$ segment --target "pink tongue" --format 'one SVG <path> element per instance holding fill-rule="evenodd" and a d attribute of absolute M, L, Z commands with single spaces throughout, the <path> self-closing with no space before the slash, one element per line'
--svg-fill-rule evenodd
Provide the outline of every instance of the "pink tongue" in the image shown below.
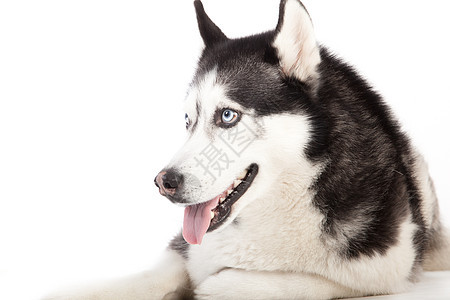
<path fill-rule="evenodd" d="M 203 237 L 208 229 L 210 224 L 211 218 L 211 210 L 216 207 L 219 201 L 220 195 L 207 202 L 186 207 L 184 212 L 183 235 L 184 239 L 190 244 L 201 244 Z"/>

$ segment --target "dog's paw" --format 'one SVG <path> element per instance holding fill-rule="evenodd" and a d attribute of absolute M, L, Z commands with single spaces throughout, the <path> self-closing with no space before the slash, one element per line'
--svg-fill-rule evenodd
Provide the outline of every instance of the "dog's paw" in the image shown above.
<path fill-rule="evenodd" d="M 72 289 L 66 291 L 58 292 L 52 295 L 47 296 L 40 300 L 144 300 L 163 299 L 163 298 L 167 292 L 154 289 L 151 286 L 147 287 L 143 287 L 140 289 L 132 285 L 131 286 L 121 285 L 121 283 L 116 283 L 116 285 L 112 284 L 108 285 L 93 286 L 84 288 Z"/>

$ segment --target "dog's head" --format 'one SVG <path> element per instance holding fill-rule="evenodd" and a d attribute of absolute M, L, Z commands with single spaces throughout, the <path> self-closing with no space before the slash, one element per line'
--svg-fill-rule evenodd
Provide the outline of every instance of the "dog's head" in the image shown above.
<path fill-rule="evenodd" d="M 205 45 L 199 64 L 185 103 L 185 115 L 188 140 L 171 162 L 156 176 L 155 181 L 161 194 L 173 202 L 185 206 L 183 234 L 188 243 L 200 244 L 206 232 L 227 226 L 245 206 L 268 193 L 270 189 L 282 184 L 277 182 L 282 174 L 294 168 L 302 168 L 302 163 L 308 154 L 312 131 L 310 112 L 313 106 L 314 92 L 319 80 L 317 68 L 321 60 L 308 13 L 299 0 L 282 0 L 278 24 L 274 31 L 239 39 L 229 39 L 207 16 L 201 2 L 197 0 L 195 4 L 199 29 Z"/>

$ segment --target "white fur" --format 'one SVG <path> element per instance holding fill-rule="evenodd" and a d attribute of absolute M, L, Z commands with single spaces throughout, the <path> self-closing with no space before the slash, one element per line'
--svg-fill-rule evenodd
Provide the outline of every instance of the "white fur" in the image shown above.
<path fill-rule="evenodd" d="M 340 260 L 335 257 L 329 257 L 328 260 L 329 267 L 324 275 L 328 274 L 329 277 L 338 282 L 353 289 L 363 291 L 369 294 L 379 294 L 396 293 L 404 291 L 411 285 L 410 281 L 411 271 L 415 257 L 415 252 L 413 242 L 413 238 L 417 228 L 418 227 L 408 219 L 401 224 L 397 245 L 390 247 L 385 255 L 376 254 L 372 257 L 363 256 L 355 260 L 351 261 Z"/>
<path fill-rule="evenodd" d="M 439 271 L 450 270 L 450 232 L 446 229 L 442 229 L 441 238 L 438 245 L 435 249 L 432 249 L 425 254 L 423 265 L 424 270 L 431 271 Z"/>
<path fill-rule="evenodd" d="M 301 273 L 252 271 L 236 269 L 226 269 L 217 274 L 209 277 L 196 290 L 197 299 L 219 299 L 224 300 L 247 299 L 278 299 L 282 300 L 289 299 L 328 299 L 340 297 L 359 296 L 362 294 L 348 289 L 322 277 L 314 275 Z"/>
<path fill-rule="evenodd" d="M 415 168 L 414 172 L 416 181 L 419 187 L 419 192 L 422 199 L 421 206 L 421 210 L 425 223 L 426 227 L 429 229 L 433 227 L 438 220 L 438 205 L 437 198 L 435 192 L 433 183 L 429 173 L 427 164 L 423 157 L 420 153 L 416 152 L 415 155 L 415 162 L 414 166 Z"/>
<path fill-rule="evenodd" d="M 298 0 L 288 0 L 285 7 L 284 20 L 281 29 L 272 45 L 277 49 L 280 60 L 281 68 L 283 73 L 288 76 L 293 76 L 302 81 L 309 81 L 318 77 L 317 66 L 321 61 L 319 49 L 315 38 L 313 26 L 310 17 Z"/>
<path fill-rule="evenodd" d="M 428 167 L 426 162 L 420 153 L 416 152 L 415 155 L 414 171 L 415 179 L 419 188 L 419 193 L 422 199 L 421 204 L 421 211 L 424 219 L 425 225 L 428 229 L 440 234 L 438 242 L 434 246 L 434 247 L 425 253 L 423 265 L 423 269 L 430 271 L 446 270 L 450 269 L 450 233 L 444 228 L 442 226 L 439 219 L 439 208 L 433 182 L 429 174 Z"/>
<path fill-rule="evenodd" d="M 215 125 L 213 120 L 216 109 L 221 108 L 230 108 L 239 111 L 245 111 L 242 107 L 236 103 L 231 101 L 227 98 L 225 93 L 226 87 L 218 83 L 216 77 L 217 75 L 216 68 L 199 80 L 198 84 L 191 88 L 186 101 L 185 110 L 189 116 L 192 124 L 196 124 L 194 128 L 189 128 L 189 137 L 185 144 L 168 165 L 168 167 L 175 167 L 184 174 L 191 174 L 190 178 L 196 179 L 195 183 L 187 184 L 190 188 L 186 193 L 186 198 L 190 200 L 190 203 L 198 203 L 207 201 L 213 198 L 228 188 L 242 171 L 249 166 L 252 162 L 251 158 L 246 150 L 240 158 L 234 153 L 223 139 L 219 138 L 219 136 L 226 134 L 227 129 L 221 128 Z M 228 167 L 221 171 L 220 177 L 211 167 L 210 170 L 216 178 L 205 175 L 205 171 L 198 162 L 202 157 L 202 151 L 208 147 L 213 147 L 220 150 L 222 155 L 226 155 L 230 161 Z M 246 110 L 241 120 L 234 130 L 245 131 L 244 138 L 253 139 L 257 130 L 258 124 L 249 116 L 253 112 Z M 200 115 L 197 115 L 196 106 L 199 99 L 201 102 L 201 108 Z"/>
<path fill-rule="evenodd" d="M 190 259 L 187 264 L 188 271 L 194 283 L 199 285 L 201 291 L 215 289 L 206 287 L 208 282 L 217 283 L 211 276 L 220 276 L 224 268 L 264 272 L 257 276 L 267 274 L 271 281 L 277 278 L 281 282 L 289 278 L 286 274 L 296 273 L 292 277 L 294 282 L 306 274 L 316 274 L 323 279 L 319 282 L 336 282 L 340 289 L 335 289 L 336 284 L 332 284 L 323 293 L 337 293 L 327 297 L 341 297 L 340 291 L 351 289 L 359 292 L 345 294 L 348 296 L 370 294 L 389 293 L 403 291 L 409 284 L 408 278 L 414 259 L 412 237 L 416 228 L 408 219 L 402 225 L 398 245 L 390 248 L 386 255 L 376 255 L 372 258 L 365 257 L 352 261 L 343 260 L 338 253 L 326 248 L 322 242 L 322 232 L 320 227 L 324 218 L 311 203 L 313 195 L 301 186 L 310 184 L 318 167 L 310 166 L 304 174 L 310 173 L 309 180 L 293 176 L 299 174 L 282 174 L 274 180 L 284 185 L 282 193 L 276 186 L 268 192 L 268 196 L 253 202 L 239 213 L 239 227 L 229 226 L 220 233 L 214 232 L 206 236 L 202 246 L 191 246 L 189 254 Z M 292 299 L 291 295 L 305 293 L 306 287 L 299 282 L 291 288 L 278 289 L 278 298 Z M 274 288 L 268 282 L 256 287 L 264 294 Z M 322 287 L 311 294 L 311 298 L 321 298 Z M 237 280 L 230 285 L 239 290 L 241 282 Z M 276 273 L 265 273 L 271 271 Z M 267 287 L 267 292 L 263 287 Z"/>
<path fill-rule="evenodd" d="M 189 255 L 190 259 L 187 266 L 193 281 L 200 284 L 208 275 L 213 274 L 225 266 L 232 266 L 238 268 L 252 268 L 252 265 L 244 265 L 256 259 L 249 260 L 242 265 L 237 262 L 244 260 L 239 255 L 246 255 L 248 248 L 254 247 L 260 251 L 268 250 L 275 256 L 287 249 L 277 240 L 270 241 L 272 236 L 279 234 L 284 238 L 293 232 L 285 229 L 296 225 L 288 222 L 295 222 L 299 220 L 286 219 L 285 215 L 296 214 L 291 210 L 298 210 L 299 219 L 304 219 L 307 223 L 312 217 L 319 227 L 321 216 L 318 212 L 311 212 L 310 200 L 311 196 L 308 188 L 320 169 L 321 165 L 313 165 L 304 158 L 300 157 L 298 150 L 304 146 L 308 138 L 308 124 L 306 118 L 296 115 L 285 115 L 267 117 L 263 120 L 266 130 L 264 137 L 254 143 L 248 150 L 253 162 L 260 164 L 260 170 L 249 190 L 234 204 L 231 219 L 239 215 L 239 228 L 244 227 L 244 231 L 236 233 L 234 226 L 223 226 L 218 230 L 206 235 L 201 246 L 191 246 Z M 300 230 L 300 235 L 306 240 L 313 239 L 319 236 L 320 232 L 311 233 L 309 227 L 304 230 Z M 272 204 L 276 199 L 280 199 L 279 205 Z M 298 199 L 304 197 L 306 201 L 298 203 Z M 223 259 L 230 259 L 236 262 L 223 262 Z M 207 259 L 210 263 L 205 265 L 201 262 Z M 297 136 L 297 139 L 287 138 L 287 136 Z M 295 131 L 295 135 L 289 135 L 289 131 Z M 283 229 L 281 233 L 279 229 L 280 225 Z M 270 251 L 271 246 L 277 248 Z M 241 240 L 236 240 L 236 236 L 240 237 Z M 289 190 L 293 193 L 286 194 Z M 293 244 L 292 249 L 297 249 Z M 297 229 L 293 230 L 298 234 Z M 298 172 L 299 168 L 302 172 Z M 279 191 L 283 191 L 281 195 Z"/>

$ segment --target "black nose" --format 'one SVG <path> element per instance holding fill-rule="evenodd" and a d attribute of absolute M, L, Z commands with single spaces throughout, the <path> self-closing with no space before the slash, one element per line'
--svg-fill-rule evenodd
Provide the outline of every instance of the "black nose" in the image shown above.
<path fill-rule="evenodd" d="M 165 195 L 170 194 L 174 194 L 177 188 L 182 184 L 183 178 L 182 174 L 181 174 L 174 169 L 169 169 L 162 171 L 156 176 L 155 180 L 155 184 L 159 189 L 161 194 Z"/>
<path fill-rule="evenodd" d="M 174 189 L 178 188 L 181 183 L 182 179 L 182 175 L 173 170 L 168 170 L 162 177 L 163 186 L 167 189 Z"/>

